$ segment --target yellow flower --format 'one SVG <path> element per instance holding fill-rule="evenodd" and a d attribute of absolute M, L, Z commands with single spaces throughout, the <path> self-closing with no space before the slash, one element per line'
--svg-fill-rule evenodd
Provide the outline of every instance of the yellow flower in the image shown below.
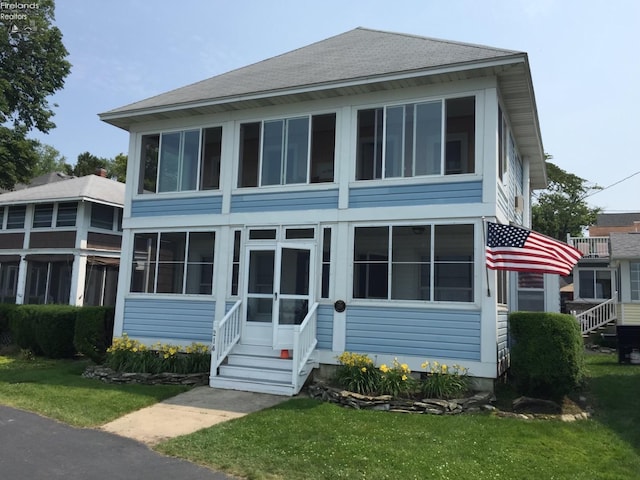
<path fill-rule="evenodd" d="M 442 373 L 447 373 L 447 368 L 448 368 L 446 364 L 443 364 L 441 367 Z"/>
<path fill-rule="evenodd" d="M 362 367 L 361 370 L 363 373 L 367 371 L 367 368 L 366 367 Z"/>
<path fill-rule="evenodd" d="M 133 351 L 134 353 L 138 351 L 138 348 L 137 347 L 133 347 L 132 349 L 132 353 Z"/>
<path fill-rule="evenodd" d="M 405 363 L 406 364 L 402 364 L 401 367 L 403 372 L 410 373 L 410 370 L 407 364 Z"/>
<path fill-rule="evenodd" d="M 389 370 L 389 369 L 386 364 L 382 364 L 379 368 L 383 373 L 387 373 Z"/>
<path fill-rule="evenodd" d="M 423 363 L 422 362 L 421 367 L 423 369 L 427 369 L 429 366 L 429 362 L 427 361 Z"/>
<path fill-rule="evenodd" d="M 408 375 L 402 375 L 402 381 L 406 381 L 408 377 L 406 376 Z"/>

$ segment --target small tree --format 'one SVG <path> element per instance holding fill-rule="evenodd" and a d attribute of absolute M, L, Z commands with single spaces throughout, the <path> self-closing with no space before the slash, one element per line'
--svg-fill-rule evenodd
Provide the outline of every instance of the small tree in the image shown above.
<path fill-rule="evenodd" d="M 559 240 L 565 241 L 567 234 L 574 236 L 581 236 L 584 228 L 595 223 L 597 214 L 601 212 L 601 208 L 591 208 L 585 200 L 589 195 L 603 188 L 595 184 L 590 186 L 586 180 L 565 171 L 547 160 L 546 164 L 549 183 L 547 189 L 537 196 L 532 207 L 532 222 L 534 230 Z"/>

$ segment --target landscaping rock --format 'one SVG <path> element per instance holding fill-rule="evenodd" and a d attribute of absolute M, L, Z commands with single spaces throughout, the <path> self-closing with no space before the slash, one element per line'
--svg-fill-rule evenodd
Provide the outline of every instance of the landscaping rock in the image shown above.
<path fill-rule="evenodd" d="M 88 366 L 82 376 L 88 378 L 98 379 L 106 383 L 114 383 L 118 384 L 133 383 L 151 385 L 173 385 L 196 386 L 208 385 L 209 377 L 209 373 L 183 374 L 168 373 L 152 374 L 146 373 L 116 372 L 108 367 L 100 366 Z"/>
<path fill-rule="evenodd" d="M 547 413 L 558 414 L 562 412 L 561 406 L 555 402 L 548 400 L 534 398 L 522 396 L 514 400 L 512 405 L 515 412 L 540 413 Z"/>

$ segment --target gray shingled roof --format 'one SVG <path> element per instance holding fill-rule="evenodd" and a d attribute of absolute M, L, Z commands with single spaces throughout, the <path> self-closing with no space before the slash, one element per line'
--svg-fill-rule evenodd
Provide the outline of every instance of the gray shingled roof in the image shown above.
<path fill-rule="evenodd" d="M 320 100 L 339 96 L 363 94 L 394 88 L 405 88 L 435 83 L 494 76 L 498 77 L 504 105 L 509 113 L 511 125 L 522 156 L 531 159 L 531 184 L 534 189 L 547 187 L 544 155 L 527 53 L 484 46 L 425 37 L 360 28 L 350 31 L 274 57 L 165 93 L 100 114 L 103 121 L 127 130 L 137 123 L 212 114 L 247 108 L 256 108 L 287 103 Z"/>
<path fill-rule="evenodd" d="M 640 259 L 640 232 L 636 233 L 610 233 L 611 253 L 611 259 Z"/>
<path fill-rule="evenodd" d="M 49 202 L 54 201 L 87 200 L 118 206 L 123 206 L 124 200 L 125 184 L 95 175 L 89 175 L 81 177 L 73 177 L 52 183 L 0 194 L 0 205 Z"/>
<path fill-rule="evenodd" d="M 173 105 L 183 105 L 204 100 L 213 100 L 318 85 L 418 71 L 450 65 L 455 65 L 513 56 L 520 52 L 410 35 L 357 28 L 350 31 L 263 61 L 235 70 L 120 108 L 109 111 L 105 115 Z"/>
<path fill-rule="evenodd" d="M 626 226 L 633 226 L 634 222 L 640 222 L 640 213 L 619 213 L 613 214 L 607 213 L 597 214 L 596 226 L 599 227 Z"/>

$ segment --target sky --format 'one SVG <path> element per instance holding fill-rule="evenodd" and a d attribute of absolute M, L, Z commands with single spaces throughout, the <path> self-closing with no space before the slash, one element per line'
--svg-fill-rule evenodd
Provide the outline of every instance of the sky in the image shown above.
<path fill-rule="evenodd" d="M 37 139 L 56 148 L 72 165 L 85 150 L 100 157 L 112 158 L 119 153 L 128 153 L 128 133 L 100 121 L 97 114 L 302 47 L 360 26 L 368 28 L 491 46 L 528 53 L 544 148 L 563 169 L 605 189 L 586 199 L 590 205 L 611 213 L 640 211 L 640 157 L 636 145 L 640 130 L 640 60 L 640 3 L 636 0 L 399 0 L 324 0 L 315 2 L 296 0 L 57 0 L 55 24 L 61 29 L 72 67 L 64 88 L 53 96 L 56 128 L 48 134 L 32 134 Z"/>

